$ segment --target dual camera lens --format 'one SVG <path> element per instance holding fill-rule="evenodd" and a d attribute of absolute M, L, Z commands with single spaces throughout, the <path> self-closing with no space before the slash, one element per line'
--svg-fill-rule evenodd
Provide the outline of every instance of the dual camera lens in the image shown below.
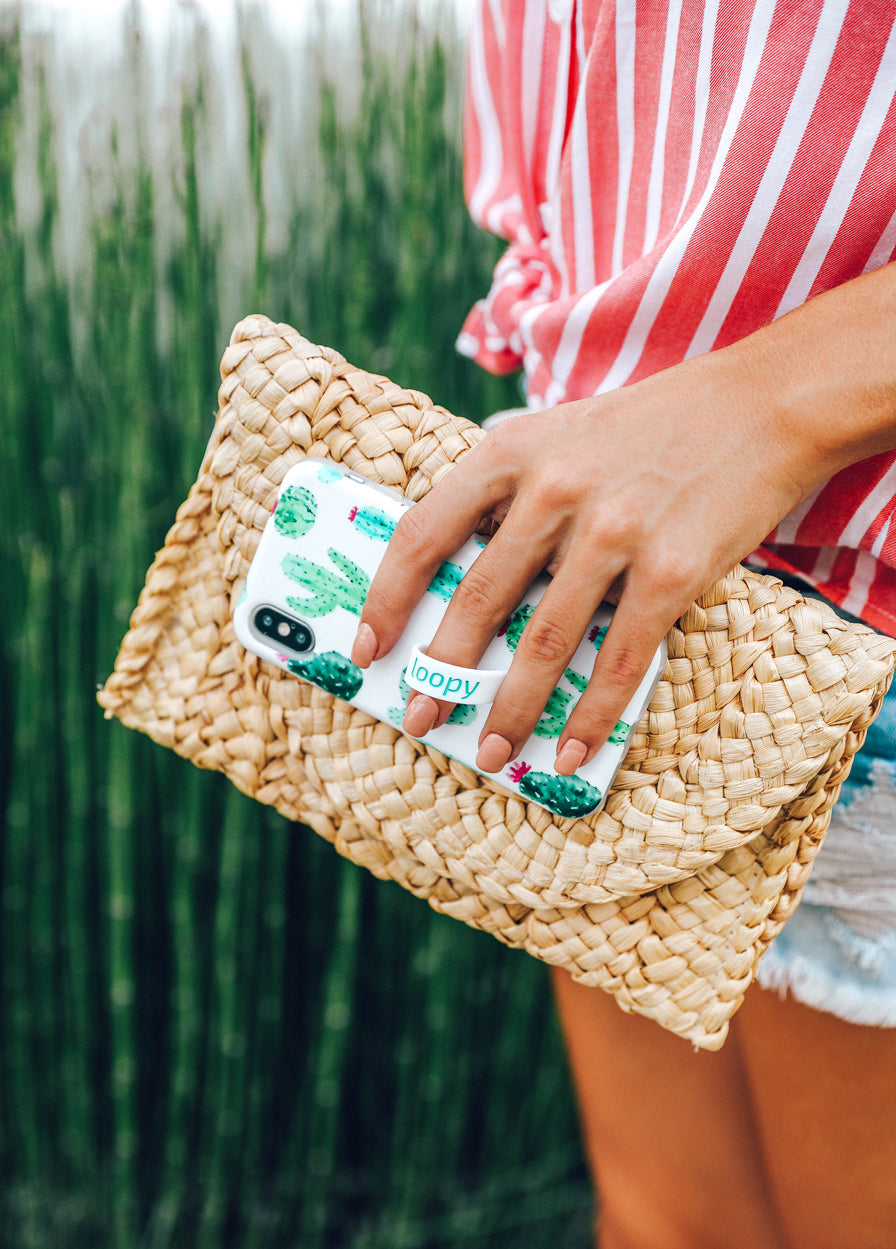
<path fill-rule="evenodd" d="M 253 625 L 259 635 L 274 642 L 285 650 L 298 654 L 305 654 L 313 649 L 315 641 L 312 631 L 305 623 L 278 610 L 270 607 L 260 607 L 253 615 Z"/>

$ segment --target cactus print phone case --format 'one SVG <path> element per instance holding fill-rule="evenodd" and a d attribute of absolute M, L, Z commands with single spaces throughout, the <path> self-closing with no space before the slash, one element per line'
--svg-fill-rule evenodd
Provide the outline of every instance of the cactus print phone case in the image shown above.
<path fill-rule="evenodd" d="M 410 690 L 408 680 L 442 698 L 462 698 L 446 723 L 420 740 L 476 771 L 475 760 L 488 706 L 475 700 L 508 669 L 519 638 L 548 580 L 539 578 L 493 640 L 475 672 L 426 661 L 425 651 L 456 588 L 486 542 L 474 535 L 437 573 L 413 614 L 402 639 L 389 655 L 361 671 L 349 658 L 365 596 L 399 517 L 412 503 L 396 493 L 324 460 L 306 459 L 286 473 L 272 516 L 265 527 L 234 617 L 236 636 L 248 650 L 389 724 L 400 728 Z M 601 607 L 553 693 L 529 741 L 511 764 L 489 779 L 558 816 L 579 817 L 598 809 L 624 756 L 629 735 L 646 708 L 665 664 L 665 646 L 660 648 L 635 698 L 597 757 L 572 778 L 557 775 L 553 768 L 557 739 L 587 683 L 612 610 Z"/>

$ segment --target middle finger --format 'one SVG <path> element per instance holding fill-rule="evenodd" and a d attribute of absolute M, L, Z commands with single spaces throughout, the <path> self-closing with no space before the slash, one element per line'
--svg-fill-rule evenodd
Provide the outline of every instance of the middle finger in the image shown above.
<path fill-rule="evenodd" d="M 428 656 L 464 668 L 475 668 L 492 640 L 517 607 L 556 549 L 557 537 L 553 527 L 545 527 L 534 538 L 529 527 L 519 522 L 520 509 L 515 501 L 500 528 L 464 576 L 454 593 L 436 632 L 425 649 Z M 410 700 L 403 728 L 412 735 L 422 736 L 450 715 L 451 703 L 416 693 Z"/>

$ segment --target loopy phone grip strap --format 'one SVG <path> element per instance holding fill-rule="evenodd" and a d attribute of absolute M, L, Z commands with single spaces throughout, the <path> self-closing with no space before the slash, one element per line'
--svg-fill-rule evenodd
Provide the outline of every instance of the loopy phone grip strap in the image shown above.
<path fill-rule="evenodd" d="M 494 700 L 507 671 L 499 669 L 472 669 L 460 667 L 430 657 L 416 644 L 412 649 L 405 675 L 406 682 L 413 689 L 439 699 L 458 704 L 490 703 Z"/>

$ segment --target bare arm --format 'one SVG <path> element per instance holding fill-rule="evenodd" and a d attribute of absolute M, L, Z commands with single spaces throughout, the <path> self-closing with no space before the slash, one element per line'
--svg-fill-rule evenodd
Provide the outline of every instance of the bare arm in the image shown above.
<path fill-rule="evenodd" d="M 363 667 L 392 650 L 434 572 L 490 513 L 502 526 L 458 588 L 428 652 L 436 658 L 472 668 L 535 576 L 547 566 L 554 579 L 526 628 L 480 739 L 479 768 L 496 772 L 522 748 L 598 605 L 615 584 L 619 604 L 589 683 L 558 742 L 557 770 L 569 775 L 596 753 L 632 697 L 661 639 L 696 597 L 757 546 L 782 518 L 839 469 L 896 445 L 896 263 L 834 289 L 730 347 L 702 356 L 618 391 L 512 419 L 494 430 L 398 525 L 364 608 L 352 658 Z M 410 702 L 404 728 L 420 737 L 447 717 L 449 706 L 418 694 Z"/>

